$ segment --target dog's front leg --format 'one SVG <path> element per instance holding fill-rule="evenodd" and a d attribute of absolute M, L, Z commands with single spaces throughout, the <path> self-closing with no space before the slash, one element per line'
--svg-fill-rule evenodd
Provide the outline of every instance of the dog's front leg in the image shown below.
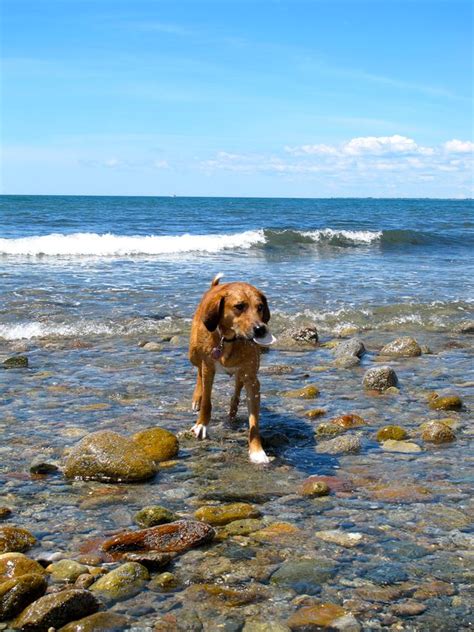
<path fill-rule="evenodd" d="M 233 396 L 231 400 L 229 414 L 229 421 L 234 422 L 236 418 L 237 413 L 240 400 L 240 396 L 243 385 L 243 381 L 240 375 L 237 373 L 235 377 L 235 381 L 234 392 Z"/>
<path fill-rule="evenodd" d="M 201 405 L 198 420 L 191 430 L 195 434 L 197 438 L 205 439 L 207 436 L 207 426 L 209 423 L 211 416 L 212 406 L 211 401 L 212 389 L 215 373 L 215 367 L 204 362 L 202 363 L 201 378 L 201 387 L 202 391 L 201 398 Z"/>
<path fill-rule="evenodd" d="M 255 376 L 244 380 L 247 396 L 249 412 L 249 453 L 250 461 L 254 463 L 269 463 L 269 459 L 264 451 L 262 447 L 259 431 L 260 392 L 260 384 L 258 378 Z"/>

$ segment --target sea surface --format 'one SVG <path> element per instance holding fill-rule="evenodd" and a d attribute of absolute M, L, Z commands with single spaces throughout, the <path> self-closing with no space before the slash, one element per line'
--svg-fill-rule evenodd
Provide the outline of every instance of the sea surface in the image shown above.
<path fill-rule="evenodd" d="M 261 514 L 259 526 L 178 557 L 169 568 L 177 581 L 164 590 L 154 580 L 134 596 L 107 606 L 115 612 L 128 613 L 134 631 L 152 632 L 161 620 L 164 630 L 287 630 L 288 620 L 299 608 L 324 602 L 338 605 L 358 621 L 362 630 L 468 631 L 472 622 L 473 427 L 474 205 L 472 200 L 390 199 L 281 199 L 42 196 L 0 196 L 0 506 L 12 509 L 4 523 L 26 527 L 38 540 L 29 554 L 37 560 L 80 559 L 92 543 L 123 530 L 135 529 L 134 514 L 144 506 L 160 504 L 189 519 L 200 505 L 234 501 L 251 502 Z M 214 275 L 220 271 L 226 281 L 245 280 L 265 291 L 272 314 L 270 324 L 278 342 L 263 356 L 261 425 L 264 444 L 273 461 L 266 467 L 250 466 L 247 459 L 245 405 L 241 406 L 238 423 L 230 427 L 226 416 L 232 387 L 225 375 L 216 379 L 210 441 L 197 442 L 182 433 L 195 423 L 190 407 L 195 376 L 187 358 L 187 343 L 192 313 Z M 127 436 L 156 425 L 180 435 L 179 456 L 150 481 L 136 485 L 64 480 L 62 469 L 69 450 L 91 431 L 113 430 Z M 361 440 L 358 453 L 321 454 L 318 425 L 349 412 L 361 416 L 366 424 L 347 432 Z M 396 370 L 399 387 L 384 395 L 365 391 L 361 383 L 366 370 L 384 363 Z M 402 426 L 419 453 L 388 452 L 376 439 L 377 430 L 392 424 Z M 357 365 L 345 369 L 335 362 L 334 347 L 356 336 L 368 350 Z M 402 335 L 414 337 L 424 351 L 420 357 L 380 357 L 381 347 Z M 439 445 L 422 440 L 422 423 L 442 419 L 454 429 L 455 440 Z M 458 410 L 436 411 L 429 407 L 428 394 L 453 389 L 464 402 Z M 301 495 L 301 485 L 310 474 L 329 477 L 331 494 L 320 499 Z M 287 391 L 315 384 L 321 393 L 313 402 L 284 396 Z M 294 340 L 294 331 L 314 326 L 320 335 L 318 346 Z M 360 543 L 353 547 L 328 540 L 324 532 L 337 530 L 337 535 L 357 533 Z M 19 354 L 28 356 L 29 368 L 1 370 L 2 360 Z M 56 474 L 32 475 L 29 468 L 40 461 L 58 466 Z M 321 417 L 308 418 L 307 411 L 319 408 Z"/>

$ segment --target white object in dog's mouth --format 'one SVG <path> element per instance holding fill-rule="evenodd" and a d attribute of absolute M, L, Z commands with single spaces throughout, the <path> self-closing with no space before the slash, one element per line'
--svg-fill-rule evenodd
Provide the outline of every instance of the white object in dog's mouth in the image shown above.
<path fill-rule="evenodd" d="M 256 344 L 258 344 L 262 346 L 269 346 L 276 342 L 276 338 L 270 333 L 272 332 L 266 332 L 265 336 L 257 338 L 258 337 L 254 337 L 253 340 Z"/>

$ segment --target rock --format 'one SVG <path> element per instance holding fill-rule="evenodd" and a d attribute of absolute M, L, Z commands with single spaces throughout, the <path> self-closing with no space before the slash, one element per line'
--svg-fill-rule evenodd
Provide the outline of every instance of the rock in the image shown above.
<path fill-rule="evenodd" d="M 424 612 L 427 608 L 427 606 L 414 600 L 407 600 L 402 602 L 395 604 L 391 607 L 391 612 L 397 616 L 408 617 L 416 616 Z"/>
<path fill-rule="evenodd" d="M 8 553 L 0 554 L 0 583 L 5 580 L 15 578 L 27 574 L 34 574 L 45 575 L 46 573 L 45 569 L 37 562 L 18 552 L 12 552 Z"/>
<path fill-rule="evenodd" d="M 47 586 L 47 581 L 43 573 L 39 574 L 35 573 L 28 573 L 20 576 L 5 580 L 0 583 L 0 621 L 13 618 L 32 602 L 40 597 L 45 593 Z"/>
<path fill-rule="evenodd" d="M 99 609 L 99 603 L 92 593 L 86 590 L 74 589 L 70 589 L 46 595 L 29 605 L 14 621 L 13 627 L 26 631 L 39 632 L 47 631 L 50 627 L 59 628 L 67 623 L 94 613 Z"/>
<path fill-rule="evenodd" d="M 60 628 L 59 632 L 121 632 L 126 629 L 128 629 L 131 624 L 130 620 L 125 616 L 109 611 L 105 612 L 99 612 L 70 623 Z"/>
<path fill-rule="evenodd" d="M 321 603 L 316 605 L 306 606 L 298 610 L 289 618 L 288 623 L 289 627 L 293 630 L 310 630 L 323 628 L 329 628 L 334 629 L 334 622 L 348 614 L 347 610 L 340 606 L 332 603 Z"/>
<path fill-rule="evenodd" d="M 321 442 L 316 447 L 316 452 L 320 453 L 335 454 L 339 454 L 358 453 L 361 448 L 361 438 L 357 435 L 345 435 L 336 437 L 333 439 Z"/>
<path fill-rule="evenodd" d="M 360 365 L 360 358 L 356 356 L 349 355 L 339 357 L 334 360 L 334 365 L 340 368 L 344 368 L 346 369 L 353 368 Z"/>
<path fill-rule="evenodd" d="M 292 589 L 301 594 L 308 594 L 313 595 L 320 591 L 321 585 L 330 579 L 336 572 L 336 564 L 331 560 L 324 558 L 317 558 L 313 559 L 291 560 L 286 562 L 276 571 L 271 575 L 270 582 L 276 585 Z"/>
<path fill-rule="evenodd" d="M 51 574 L 52 579 L 56 581 L 75 582 L 78 577 L 83 574 L 89 572 L 88 567 L 73 560 L 63 559 L 48 566 L 46 570 Z"/>
<path fill-rule="evenodd" d="M 302 388 L 288 391 L 282 393 L 281 396 L 289 398 L 308 399 L 312 399 L 316 398 L 319 394 L 319 389 L 314 385 L 308 385 Z"/>
<path fill-rule="evenodd" d="M 82 589 L 87 589 L 93 584 L 96 579 L 96 576 L 89 573 L 85 573 L 80 575 L 79 576 L 75 581 L 74 583 L 74 587 Z"/>
<path fill-rule="evenodd" d="M 315 327 L 306 327 L 294 330 L 289 332 L 290 337 L 297 342 L 301 342 L 308 343 L 313 345 L 317 345 L 319 338 L 317 330 Z"/>
<path fill-rule="evenodd" d="M 38 461 L 31 464 L 30 469 L 30 474 L 36 474 L 43 475 L 52 474 L 58 472 L 59 470 L 58 466 L 48 463 L 42 461 Z"/>
<path fill-rule="evenodd" d="M 353 413 L 348 414 L 344 414 L 332 419 L 329 423 L 340 427 L 344 429 L 348 429 L 362 426 L 367 424 L 364 419 L 358 415 Z"/>
<path fill-rule="evenodd" d="M 21 355 L 17 355 L 19 356 L 14 356 L 7 359 L 3 361 L 3 366 L 5 369 L 26 368 L 29 366 L 29 362 L 27 356 Z"/>
<path fill-rule="evenodd" d="M 322 416 L 326 414 L 326 410 L 322 408 L 316 408 L 305 412 L 305 416 L 310 419 L 313 419 Z"/>
<path fill-rule="evenodd" d="M 457 324 L 454 330 L 456 333 L 467 334 L 473 334 L 474 332 L 474 320 L 466 320 L 468 321 L 463 321 Z"/>
<path fill-rule="evenodd" d="M 363 385 L 366 390 L 373 390 L 382 392 L 393 386 L 397 386 L 398 380 L 396 373 L 391 367 L 385 366 L 381 366 L 379 367 L 374 367 L 366 371 L 366 372 L 363 378 Z"/>
<path fill-rule="evenodd" d="M 326 530 L 315 532 L 314 535 L 323 541 L 336 544 L 348 548 L 354 547 L 365 542 L 364 534 L 353 532 L 347 532 L 340 529 L 335 529 L 333 530 Z"/>
<path fill-rule="evenodd" d="M 133 562 L 126 562 L 98 579 L 95 583 L 91 585 L 90 591 L 107 602 L 125 600 L 139 593 L 143 588 L 150 577 L 147 569 L 139 563 Z"/>
<path fill-rule="evenodd" d="M 8 517 L 12 514 L 12 512 L 10 508 L 4 506 L 0 506 L 0 520 L 2 520 Z"/>
<path fill-rule="evenodd" d="M 263 528 L 264 524 L 262 520 L 256 519 L 240 519 L 232 522 L 221 528 L 218 533 L 219 539 L 225 539 L 229 537 L 239 535 L 246 536 Z"/>
<path fill-rule="evenodd" d="M 243 588 L 238 587 L 213 584 L 194 584 L 186 592 L 187 598 L 193 601 L 206 601 L 212 598 L 215 603 L 229 607 L 237 607 L 253 603 L 268 598 L 268 591 L 261 586 L 248 585 Z"/>
<path fill-rule="evenodd" d="M 388 425 L 378 430 L 376 436 L 377 441 L 382 442 L 387 440 L 391 440 L 400 441 L 404 439 L 408 436 L 406 430 L 399 426 L 393 425 Z"/>
<path fill-rule="evenodd" d="M 389 585 L 408 580 L 408 573 L 402 565 L 397 563 L 383 563 L 385 564 L 370 567 L 363 572 L 364 577 L 368 580 L 376 584 L 383 585 Z"/>
<path fill-rule="evenodd" d="M 352 338 L 352 339 L 343 341 L 338 344 L 334 350 L 334 354 L 336 358 L 340 358 L 350 356 L 361 358 L 366 352 L 365 346 L 361 340 L 357 338 Z"/>
<path fill-rule="evenodd" d="M 303 483 L 301 487 L 300 492 L 303 496 L 318 497 L 325 496 L 331 492 L 327 483 L 318 479 L 314 477 L 308 477 Z"/>
<path fill-rule="evenodd" d="M 257 540 L 267 542 L 283 542 L 294 541 L 295 537 L 301 535 L 301 530 L 293 524 L 285 522 L 275 522 L 264 528 L 253 533 L 252 537 Z"/>
<path fill-rule="evenodd" d="M 421 436 L 424 441 L 439 444 L 455 441 L 456 436 L 452 429 L 447 425 L 441 422 L 435 421 L 430 421 L 422 425 L 422 432 Z"/>
<path fill-rule="evenodd" d="M 145 480 L 155 475 L 156 471 L 155 465 L 144 451 L 134 442 L 112 431 L 97 431 L 86 436 L 72 449 L 66 460 L 64 473 L 67 478 L 79 478 L 97 480 L 104 482 L 131 482 Z"/>
<path fill-rule="evenodd" d="M 147 351 L 157 352 L 162 350 L 162 345 L 156 342 L 151 341 L 149 342 L 145 342 L 142 346 L 141 344 L 141 348 Z"/>
<path fill-rule="evenodd" d="M 336 425 L 330 422 L 326 422 L 318 425 L 316 429 L 315 433 L 318 438 L 323 438 L 334 437 L 344 433 L 345 429 L 338 425 Z"/>
<path fill-rule="evenodd" d="M 27 529 L 9 525 L 0 527 L 0 553 L 17 552 L 22 552 L 31 548 L 36 543 L 36 539 Z"/>
<path fill-rule="evenodd" d="M 172 433 L 167 430 L 156 427 L 141 431 L 133 435 L 132 440 L 147 454 L 150 459 L 157 462 L 164 461 L 171 459 L 178 454 L 179 448 L 179 443 L 177 437 Z"/>
<path fill-rule="evenodd" d="M 133 532 L 124 532 L 105 541 L 102 546 L 103 550 L 113 552 L 142 550 L 146 551 L 173 552 L 180 553 L 211 541 L 215 535 L 214 529 L 206 523 L 186 520 L 182 520 Z"/>
<path fill-rule="evenodd" d="M 251 518 L 258 518 L 261 516 L 261 512 L 252 505 L 245 503 L 231 503 L 233 504 L 213 506 L 208 505 L 200 508 L 195 512 L 196 519 L 214 526 L 222 526 L 236 520 L 241 520 Z"/>
<path fill-rule="evenodd" d="M 326 476 L 314 475 L 309 477 L 305 480 L 303 484 L 307 482 L 320 482 L 324 483 L 328 486 L 331 493 L 336 493 L 341 492 L 346 493 L 352 491 L 352 486 L 350 482 L 346 479 L 341 478 L 334 476 Z"/>
<path fill-rule="evenodd" d="M 405 481 L 395 481 L 388 484 L 383 484 L 375 486 L 370 492 L 371 497 L 375 500 L 383 502 L 398 503 L 413 503 L 428 502 L 432 500 L 432 495 L 428 489 L 420 485 L 415 485 Z"/>
<path fill-rule="evenodd" d="M 434 410 L 457 410 L 463 407 L 463 403 L 461 398 L 456 392 L 449 390 L 445 390 L 440 392 L 433 392 L 428 395 L 428 403 L 430 408 Z"/>
<path fill-rule="evenodd" d="M 422 451 L 421 447 L 413 442 L 405 441 L 399 441 L 390 439 L 382 442 L 381 447 L 384 451 L 390 452 L 407 453 L 418 453 Z"/>
<path fill-rule="evenodd" d="M 287 626 L 273 619 L 264 620 L 262 619 L 251 618 L 247 619 L 241 632 L 290 632 L 290 628 Z"/>
<path fill-rule="evenodd" d="M 422 349 L 415 339 L 411 337 L 401 337 L 394 340 L 383 347 L 380 352 L 380 355 L 385 356 L 414 357 L 420 356 L 422 353 Z"/>
<path fill-rule="evenodd" d="M 173 573 L 167 572 L 163 572 L 153 578 L 152 582 L 147 586 L 151 590 L 156 590 L 166 592 L 175 589 L 179 584 L 177 577 Z"/>
<path fill-rule="evenodd" d="M 162 553 L 155 551 L 146 551 L 142 552 L 128 552 L 123 554 L 122 558 L 124 561 L 135 562 L 139 563 L 149 570 L 152 571 L 160 570 L 168 565 L 175 556 L 174 554 L 168 553 Z"/>
<path fill-rule="evenodd" d="M 134 515 L 134 522 L 140 526 L 145 528 L 175 521 L 180 518 L 173 512 L 162 506 L 157 505 L 155 506 L 149 506 L 143 508 Z"/>
<path fill-rule="evenodd" d="M 424 600 L 439 597 L 444 595 L 451 596 L 455 594 L 455 590 L 452 584 L 443 581 L 437 580 L 432 580 L 423 584 L 417 588 L 413 596 L 417 599 Z"/>

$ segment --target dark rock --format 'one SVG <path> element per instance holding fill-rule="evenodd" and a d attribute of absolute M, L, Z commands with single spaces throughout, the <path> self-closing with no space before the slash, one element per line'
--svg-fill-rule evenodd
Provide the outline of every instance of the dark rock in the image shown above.
<path fill-rule="evenodd" d="M 46 595 L 31 604 L 18 616 L 14 622 L 13 627 L 24 631 L 33 632 L 46 632 L 50 627 L 57 628 L 63 626 L 67 623 L 94 613 L 99 609 L 99 603 L 92 593 L 86 590 L 72 589 Z"/>
<path fill-rule="evenodd" d="M 363 387 L 368 390 L 384 391 L 389 388 L 398 384 L 398 379 L 396 373 L 391 367 L 385 366 L 373 367 L 366 372 L 363 379 Z"/>
<path fill-rule="evenodd" d="M 363 574 L 366 579 L 380 585 L 387 585 L 394 584 L 398 582 L 406 581 L 408 578 L 408 574 L 404 567 L 397 563 L 382 563 L 378 566 L 370 567 Z"/>
<path fill-rule="evenodd" d="M 19 527 L 9 525 L 0 527 L 0 553 L 17 552 L 22 552 L 27 550 L 33 546 L 36 542 L 36 538 L 27 530 Z"/>
<path fill-rule="evenodd" d="M 43 475 L 52 474 L 58 472 L 59 468 L 56 465 L 40 461 L 31 464 L 30 469 L 30 474 L 36 474 Z"/>
<path fill-rule="evenodd" d="M 29 364 L 27 356 L 21 355 L 17 355 L 19 356 L 14 356 L 7 359 L 3 361 L 3 367 L 6 369 L 27 368 Z"/>
<path fill-rule="evenodd" d="M 134 442 L 112 431 L 98 431 L 88 435 L 77 444 L 71 451 L 66 461 L 64 474 L 68 478 L 82 478 L 110 482 L 131 482 L 145 480 L 155 475 L 156 471 L 155 465 L 145 452 Z"/>
<path fill-rule="evenodd" d="M 16 616 L 29 604 L 40 597 L 45 593 L 47 586 L 47 581 L 44 574 L 29 573 L 4 581 L 0 583 L 0 621 L 10 619 Z"/>
<path fill-rule="evenodd" d="M 112 552 L 141 551 L 158 551 L 164 553 L 174 552 L 180 553 L 211 541 L 215 535 L 215 530 L 206 523 L 186 520 L 181 520 L 175 522 L 132 532 L 124 532 L 105 541 L 102 546 L 103 550 Z"/>
<path fill-rule="evenodd" d="M 315 327 L 306 327 L 294 330 L 289 332 L 290 337 L 294 340 L 298 342 L 308 343 L 310 344 L 317 345 L 319 338 L 317 330 Z"/>
<path fill-rule="evenodd" d="M 122 559 L 126 561 L 139 563 L 149 570 L 152 571 L 160 570 L 168 565 L 175 556 L 174 554 L 166 553 L 162 553 L 154 551 L 146 551 L 144 552 L 128 552 L 122 555 Z"/>

